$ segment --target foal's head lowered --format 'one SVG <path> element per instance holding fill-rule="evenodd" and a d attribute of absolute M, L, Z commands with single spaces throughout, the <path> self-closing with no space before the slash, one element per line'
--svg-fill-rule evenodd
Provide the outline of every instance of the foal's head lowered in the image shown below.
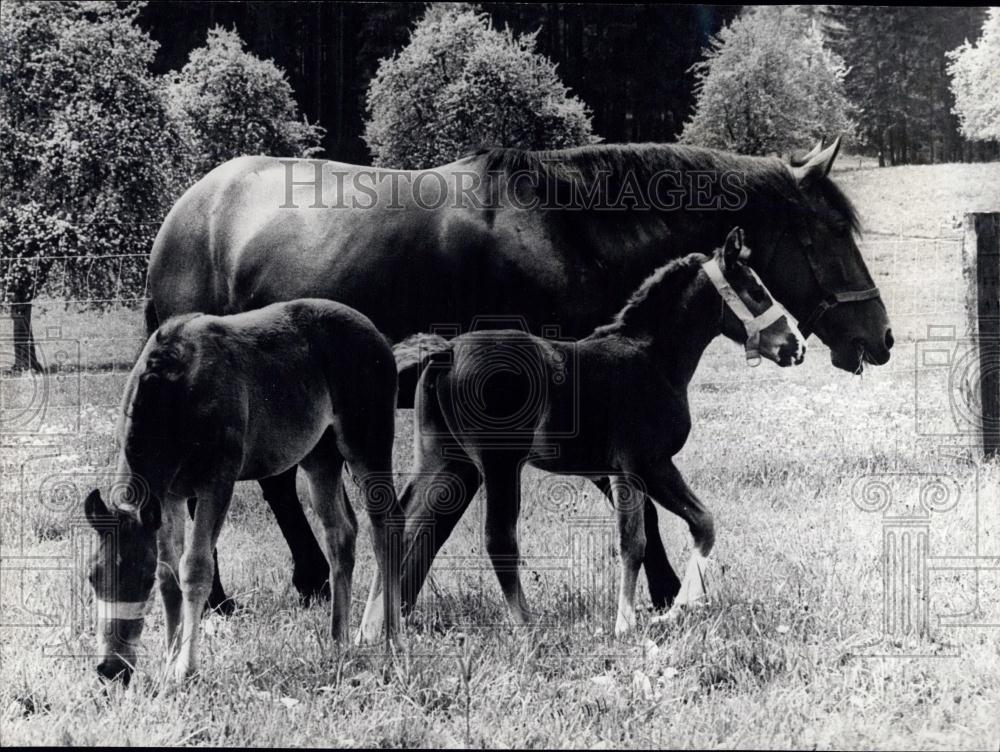
<path fill-rule="evenodd" d="M 746 262 L 750 255 L 750 249 L 743 244 L 743 230 L 735 227 L 727 237 L 723 246 L 715 251 L 712 257 L 702 265 L 702 270 L 715 287 L 722 301 L 721 327 L 723 335 L 745 346 L 748 362 L 756 366 L 762 356 L 784 367 L 801 363 L 805 352 L 805 341 L 790 315 L 772 297 L 769 291 Z"/>
<path fill-rule="evenodd" d="M 157 570 L 156 529 L 159 525 L 156 506 L 135 498 L 143 485 L 131 477 L 128 482 L 116 484 L 111 491 L 112 496 L 118 496 L 115 507 L 108 508 L 97 489 L 90 493 L 85 502 L 85 514 L 91 525 L 100 536 L 100 542 L 90 561 L 88 578 L 93 589 L 97 608 L 98 672 L 105 679 L 119 678 L 127 684 L 131 676 L 144 623 L 144 617 L 151 598 Z"/>

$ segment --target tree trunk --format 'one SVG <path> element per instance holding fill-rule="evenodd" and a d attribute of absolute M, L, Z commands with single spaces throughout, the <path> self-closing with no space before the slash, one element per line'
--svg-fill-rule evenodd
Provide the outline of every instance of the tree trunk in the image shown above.
<path fill-rule="evenodd" d="M 11 316 L 13 324 L 14 344 L 14 351 L 15 355 L 13 369 L 16 373 L 29 370 L 36 371 L 43 370 L 38 358 L 32 328 L 32 304 L 30 300 L 15 299 L 11 306 Z"/>

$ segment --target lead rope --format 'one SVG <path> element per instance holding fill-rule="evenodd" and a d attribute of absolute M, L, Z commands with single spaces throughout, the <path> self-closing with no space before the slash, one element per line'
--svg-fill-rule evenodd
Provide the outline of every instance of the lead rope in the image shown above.
<path fill-rule="evenodd" d="M 760 333 L 784 315 L 790 326 L 794 326 L 793 319 L 779 303 L 771 297 L 772 305 L 759 315 L 754 315 L 725 278 L 716 258 L 712 258 L 702 265 L 708 277 L 718 291 L 724 306 L 728 306 L 742 323 L 746 334 L 745 349 L 748 365 L 755 367 L 761 363 L 760 348 Z M 762 287 L 766 288 L 751 268 L 746 269 Z"/>

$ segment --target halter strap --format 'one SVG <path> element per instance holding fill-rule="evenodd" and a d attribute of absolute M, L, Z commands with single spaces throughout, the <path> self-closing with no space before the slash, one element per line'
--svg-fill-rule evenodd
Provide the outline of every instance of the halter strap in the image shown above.
<path fill-rule="evenodd" d="M 760 314 L 755 316 L 746 305 L 724 276 L 716 258 L 712 257 L 701 266 L 718 292 L 724 303 L 742 323 L 747 336 L 745 343 L 746 357 L 749 365 L 756 366 L 760 364 L 760 333 L 784 315 L 790 327 L 794 327 L 793 319 L 781 305 L 771 296 L 772 305 Z M 751 268 L 746 269 L 762 287 L 766 288 Z"/>
<path fill-rule="evenodd" d="M 96 598 L 97 614 L 98 620 L 140 620 L 144 618 L 148 611 L 152 602 L 152 598 L 139 602 L 115 601 L 106 601 Z"/>
<path fill-rule="evenodd" d="M 859 291 L 848 291 L 834 292 L 827 298 L 822 300 L 799 327 L 802 335 L 807 338 L 813 331 L 817 322 L 828 310 L 842 303 L 859 302 L 880 297 L 880 291 L 876 286 L 868 289 Z"/>

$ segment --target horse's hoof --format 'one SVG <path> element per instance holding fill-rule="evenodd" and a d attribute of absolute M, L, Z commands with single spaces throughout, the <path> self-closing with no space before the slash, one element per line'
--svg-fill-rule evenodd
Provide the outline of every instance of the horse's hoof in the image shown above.
<path fill-rule="evenodd" d="M 185 662 L 178 660 L 174 667 L 174 679 L 179 684 L 185 683 L 193 679 L 197 674 L 197 667 L 189 665 Z"/>
<path fill-rule="evenodd" d="M 650 625 L 673 624 L 678 618 L 681 610 L 680 606 L 675 604 L 675 606 L 664 613 L 654 615 L 650 620 Z"/>
<path fill-rule="evenodd" d="M 636 618 L 634 614 L 628 615 L 623 613 L 619 613 L 616 620 L 615 629 L 615 636 L 619 638 L 626 636 L 636 629 Z"/>
<path fill-rule="evenodd" d="M 299 596 L 300 604 L 304 607 L 309 607 L 318 603 L 329 601 L 331 594 L 329 580 L 325 579 L 320 583 L 308 586 L 296 586 Z"/>
<path fill-rule="evenodd" d="M 667 612 L 672 606 L 681 589 L 681 583 L 679 579 L 670 584 L 664 589 L 650 590 L 650 599 L 653 611 L 660 612 Z"/>

